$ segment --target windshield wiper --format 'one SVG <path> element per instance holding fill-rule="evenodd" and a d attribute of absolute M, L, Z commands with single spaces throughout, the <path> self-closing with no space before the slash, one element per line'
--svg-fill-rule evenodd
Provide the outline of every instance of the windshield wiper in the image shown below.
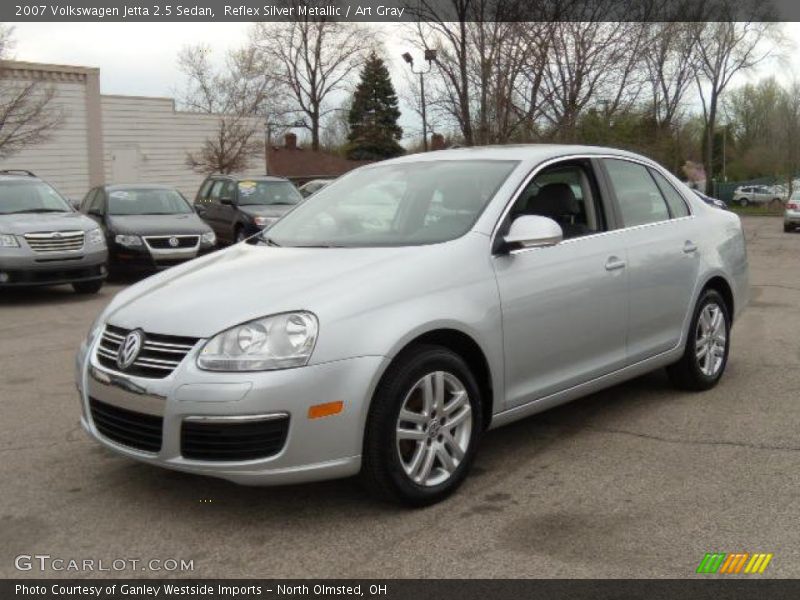
<path fill-rule="evenodd" d="M 46 213 L 50 212 L 61 213 L 68 213 L 68 211 L 62 209 L 42 208 L 32 208 L 30 209 L 26 209 L 1 213 L 2 214 L 10 214 L 33 213 Z"/>
<path fill-rule="evenodd" d="M 271 238 L 271 237 L 264 235 L 263 237 L 262 235 L 262 239 L 267 245 L 276 247 L 280 247 L 282 246 Z"/>

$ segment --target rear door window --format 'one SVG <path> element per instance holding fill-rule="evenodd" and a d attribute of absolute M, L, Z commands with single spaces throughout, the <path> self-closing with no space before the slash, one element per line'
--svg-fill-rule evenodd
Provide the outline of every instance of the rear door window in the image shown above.
<path fill-rule="evenodd" d="M 666 200 L 672 218 L 680 218 L 690 215 L 689 210 L 683 197 L 663 175 L 656 171 L 651 169 L 651 173 Z"/>
<path fill-rule="evenodd" d="M 616 196 L 619 207 L 623 227 L 631 227 L 668 220 L 670 216 L 667 204 L 647 167 L 640 164 L 620 159 L 604 159 L 604 163 Z"/>

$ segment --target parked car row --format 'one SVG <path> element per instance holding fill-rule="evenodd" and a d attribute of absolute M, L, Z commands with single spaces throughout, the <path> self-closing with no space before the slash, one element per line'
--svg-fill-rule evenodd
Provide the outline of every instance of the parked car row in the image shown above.
<path fill-rule="evenodd" d="M 104 185 L 91 188 L 81 201 L 71 202 L 45 181 L 26 170 L 0 170 L 0 288 L 69 284 L 79 293 L 96 293 L 110 271 L 156 271 L 190 260 L 214 250 L 220 242 L 227 244 L 239 242 L 270 226 L 302 200 L 303 196 L 289 180 L 278 177 L 240 177 L 213 174 L 204 180 L 192 205 L 178 190 L 170 186 L 147 184 Z"/>

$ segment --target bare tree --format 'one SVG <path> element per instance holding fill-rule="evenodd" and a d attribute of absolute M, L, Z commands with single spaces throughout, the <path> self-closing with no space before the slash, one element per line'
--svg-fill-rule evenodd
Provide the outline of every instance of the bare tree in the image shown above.
<path fill-rule="evenodd" d="M 718 117 L 720 98 L 736 74 L 751 69 L 769 57 L 775 46 L 765 49 L 763 42 L 771 38 L 776 39 L 778 31 L 773 23 L 758 20 L 742 21 L 740 3 L 735 0 L 718 0 L 709 4 L 711 22 L 696 22 L 693 28 L 693 37 L 698 59 L 695 80 L 701 100 L 704 128 L 703 161 L 707 176 L 706 193 L 712 193 L 714 156 L 714 134 Z M 753 20 L 763 18 L 758 14 L 746 15 Z"/>
<path fill-rule="evenodd" d="M 420 49 L 436 49 L 436 64 L 430 75 L 428 98 L 434 118 L 437 114 L 457 127 L 465 145 L 499 143 L 528 135 L 540 113 L 541 68 L 547 55 L 554 7 L 553 3 L 526 3 L 519 0 L 421 0 L 408 3 L 407 9 L 418 19 L 410 41 Z M 526 20 L 520 20 L 520 10 L 525 10 Z"/>
<path fill-rule="evenodd" d="M 257 49 L 248 47 L 230 52 L 222 69 L 216 69 L 211 60 L 211 50 L 206 44 L 182 48 L 177 61 L 186 78 L 186 86 L 180 98 L 180 105 L 187 110 L 218 116 L 218 126 L 214 136 L 206 140 L 202 148 L 195 152 L 187 153 L 186 163 L 194 170 L 205 173 L 216 172 L 229 173 L 244 170 L 249 167 L 251 160 L 265 149 L 258 139 L 264 123 L 274 113 L 280 109 L 275 100 L 281 96 L 276 92 L 277 84 L 264 67 Z"/>
<path fill-rule="evenodd" d="M 291 109 L 305 118 L 306 126 L 310 131 L 312 150 L 318 150 L 320 146 L 320 132 L 323 119 L 335 108 L 330 106 L 331 96 L 346 88 L 375 43 L 375 32 L 371 29 L 351 23 L 329 21 L 321 17 L 298 17 L 293 20 L 281 22 L 255 24 L 251 32 L 251 45 L 261 53 L 263 64 L 269 65 L 271 74 L 291 99 Z"/>
<path fill-rule="evenodd" d="M 681 22 L 651 23 L 647 28 L 648 38 L 643 54 L 643 60 L 647 83 L 649 87 L 649 94 L 652 116 L 659 129 L 668 130 L 673 124 L 678 115 L 687 92 L 692 84 L 697 66 L 697 50 L 693 37 L 693 24 Z"/>
<path fill-rule="evenodd" d="M 546 107 L 544 112 L 552 137 L 564 141 L 573 142 L 579 117 L 585 110 L 601 106 L 607 120 L 616 113 L 630 110 L 638 100 L 642 90 L 641 63 L 642 51 L 646 43 L 646 24 L 638 22 L 604 22 L 600 20 L 604 4 L 613 5 L 615 1 L 605 2 L 599 1 L 586 7 L 598 12 L 584 15 L 583 20 L 558 23 L 554 30 L 548 62 L 544 69 L 543 86 L 546 91 L 545 98 Z"/>
<path fill-rule="evenodd" d="M 63 121 L 64 115 L 63 110 L 55 104 L 56 92 L 52 86 L 46 86 L 39 80 L 27 81 L 16 80 L 9 77 L 9 70 L 4 63 L 13 44 L 13 28 L 0 24 L 0 159 L 9 157 L 27 147 L 48 141 Z"/>
<path fill-rule="evenodd" d="M 233 115 L 220 117 L 218 128 L 215 137 L 207 139 L 201 149 L 195 153 L 187 152 L 185 164 L 197 172 L 206 174 L 213 173 L 222 173 L 226 174 L 240 172 L 249 168 L 251 159 L 260 153 L 263 147 L 262 143 L 255 128 L 247 121 L 247 117 Z"/>

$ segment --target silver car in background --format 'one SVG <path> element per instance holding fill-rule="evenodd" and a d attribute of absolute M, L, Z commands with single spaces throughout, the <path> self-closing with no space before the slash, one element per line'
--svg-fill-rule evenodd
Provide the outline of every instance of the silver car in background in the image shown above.
<path fill-rule="evenodd" d="M 800 228 L 800 192 L 793 192 L 789 200 L 786 205 L 784 213 L 784 232 L 788 233 Z"/>
<path fill-rule="evenodd" d="M 464 480 L 484 432 L 663 366 L 682 389 L 703 390 L 716 385 L 726 368 L 732 323 L 748 302 L 748 265 L 742 226 L 737 215 L 708 206 L 658 164 L 632 153 L 593 147 L 536 145 L 461 149 L 413 155 L 360 168 L 313 195 L 262 235 L 257 245 L 241 244 L 162 273 L 120 292 L 93 325 L 76 358 L 83 427 L 94 439 L 123 455 L 155 465 L 261 486 L 359 475 L 371 491 L 406 504 L 426 505 L 444 498 Z"/>

